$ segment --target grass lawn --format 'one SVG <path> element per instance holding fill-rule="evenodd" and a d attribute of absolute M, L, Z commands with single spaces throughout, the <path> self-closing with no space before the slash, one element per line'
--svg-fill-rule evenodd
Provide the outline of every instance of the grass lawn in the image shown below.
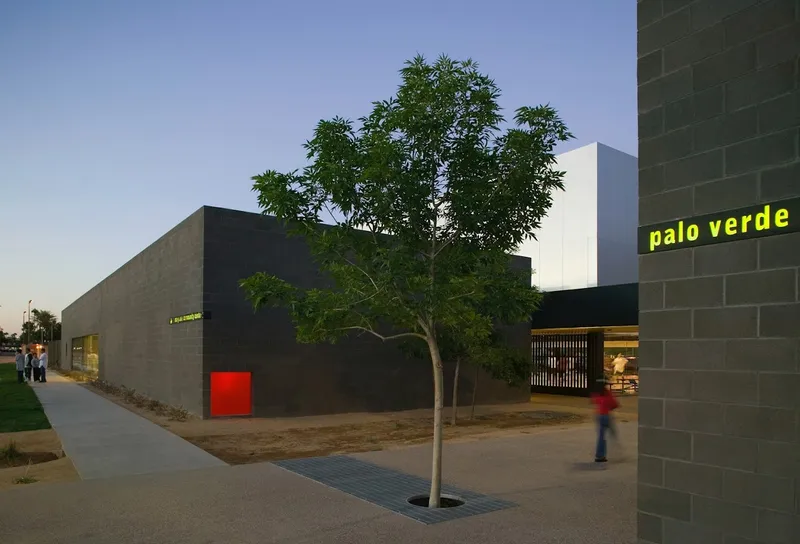
<path fill-rule="evenodd" d="M 36 430 L 50 428 L 50 424 L 37 397 L 31 387 L 26 384 L 18 384 L 15 363 L 9 364 L 0 364 L 0 433 Z"/>

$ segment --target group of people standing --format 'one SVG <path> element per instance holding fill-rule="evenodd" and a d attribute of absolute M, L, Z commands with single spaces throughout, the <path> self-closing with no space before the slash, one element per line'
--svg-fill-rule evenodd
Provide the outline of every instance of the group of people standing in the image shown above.
<path fill-rule="evenodd" d="M 47 357 L 46 349 L 43 348 L 40 356 L 29 349 L 24 355 L 21 349 L 17 349 L 15 360 L 17 373 L 18 383 L 23 383 L 30 382 L 31 380 L 42 383 L 46 383 Z"/>

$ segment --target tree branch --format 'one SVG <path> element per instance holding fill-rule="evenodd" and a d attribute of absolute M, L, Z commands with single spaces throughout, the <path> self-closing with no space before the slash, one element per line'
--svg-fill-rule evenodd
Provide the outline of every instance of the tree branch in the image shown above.
<path fill-rule="evenodd" d="M 450 297 L 446 300 L 451 301 L 456 300 L 460 298 L 471 296 L 477 293 L 475 291 L 471 291 L 471 292 L 459 294 L 452 297 Z"/>
<path fill-rule="evenodd" d="M 383 341 L 387 341 L 402 338 L 408 337 L 412 337 L 419 338 L 425 340 L 425 336 L 421 334 L 412 332 L 396 334 L 395 335 L 385 336 L 378 333 L 368 327 L 358 326 L 351 326 L 349 327 L 344 327 L 336 330 L 360 330 L 371 334 Z"/>
<path fill-rule="evenodd" d="M 350 265 L 358 270 L 367 277 L 367 278 L 372 284 L 376 291 L 376 293 L 380 291 L 380 289 L 377 284 L 369 274 L 362 268 L 357 265 L 349 259 L 344 256 L 340 254 L 340 258 L 344 260 Z"/>

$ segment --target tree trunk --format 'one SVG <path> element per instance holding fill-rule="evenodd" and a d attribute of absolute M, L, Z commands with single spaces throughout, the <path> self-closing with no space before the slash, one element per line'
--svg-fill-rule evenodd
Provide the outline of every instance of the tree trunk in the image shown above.
<path fill-rule="evenodd" d="M 473 385 L 472 401 L 470 419 L 474 419 L 475 414 L 476 398 L 478 382 L 479 374 L 480 367 L 476 364 L 475 373 L 475 377 Z"/>
<path fill-rule="evenodd" d="M 452 406 L 451 425 L 454 426 L 457 424 L 458 392 L 458 386 L 459 378 L 461 357 L 456 357 L 456 365 L 454 373 L 453 390 Z"/>
<path fill-rule="evenodd" d="M 434 428 L 431 485 L 429 497 L 429 508 L 440 508 L 441 484 L 442 448 L 443 436 L 443 389 L 444 383 L 442 362 L 436 337 L 431 334 L 427 339 L 430 352 L 434 379 Z"/>

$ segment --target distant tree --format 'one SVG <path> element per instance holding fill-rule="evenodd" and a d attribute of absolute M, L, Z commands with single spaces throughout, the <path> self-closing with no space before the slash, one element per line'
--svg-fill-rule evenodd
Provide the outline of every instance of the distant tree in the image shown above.
<path fill-rule="evenodd" d="M 503 340 L 502 333 L 495 331 L 489 340 L 480 348 L 469 354 L 468 361 L 475 367 L 470 418 L 474 418 L 478 387 L 479 371 L 482 369 L 494 379 L 504 381 L 511 386 L 519 386 L 530 380 L 531 370 L 530 352 L 511 347 Z"/>
<path fill-rule="evenodd" d="M 34 341 L 38 340 L 49 339 L 58 322 L 54 313 L 47 310 L 33 309 L 32 311 L 34 324 L 35 324 Z"/>
<path fill-rule="evenodd" d="M 261 209 L 288 225 L 292 234 L 304 236 L 322 271 L 333 281 L 330 288 L 303 289 L 267 273 L 259 273 L 241 282 L 254 307 L 277 306 L 288 308 L 300 342 L 334 342 L 343 335 L 354 332 L 370 334 L 381 340 L 416 339 L 428 348 L 434 383 L 433 458 L 429 507 L 440 507 L 442 443 L 443 373 L 438 330 L 458 331 L 478 342 L 489 338 L 494 327 L 491 316 L 479 313 L 479 304 L 495 289 L 511 289 L 500 298 L 514 302 L 526 321 L 538 295 L 528 282 L 506 280 L 512 272 L 509 257 L 524 239 L 534 236 L 552 203 L 551 192 L 562 189 L 563 172 L 555 171 L 555 145 L 572 137 L 554 109 L 548 106 L 517 108 L 513 126 L 505 131 L 498 101 L 500 90 L 471 60 L 461 62 L 442 57 L 432 64 L 417 56 L 401 70 L 402 82 L 395 97 L 374 103 L 372 112 L 355 123 L 338 117 L 318 124 L 313 137 L 305 146 L 310 164 L 301 171 L 283 173 L 268 171 L 253 178 Z M 322 226 L 323 219 L 333 220 L 334 226 Z"/>
<path fill-rule="evenodd" d="M 36 333 L 37 329 L 35 323 L 32 321 L 26 321 L 23 325 L 21 335 L 21 339 L 24 344 L 30 344 L 35 342 Z"/>

